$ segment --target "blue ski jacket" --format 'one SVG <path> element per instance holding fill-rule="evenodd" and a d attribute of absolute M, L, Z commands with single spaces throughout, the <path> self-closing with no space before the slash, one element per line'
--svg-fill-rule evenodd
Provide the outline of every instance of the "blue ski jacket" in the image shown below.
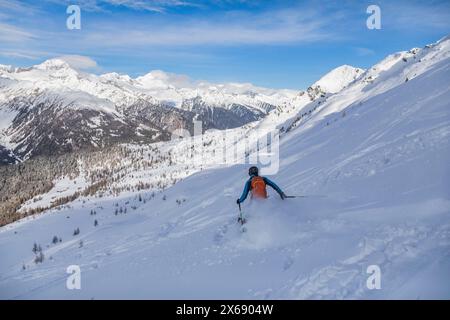
<path fill-rule="evenodd" d="M 251 188 L 251 182 L 255 175 L 252 175 L 247 181 L 245 184 L 245 186 L 241 196 L 239 199 L 239 203 L 240 203 L 244 202 L 247 197 L 249 192 Z M 269 179 L 265 177 L 263 177 L 264 182 L 271 187 L 272 187 L 282 198 L 284 194 L 283 192 L 274 182 Z"/>

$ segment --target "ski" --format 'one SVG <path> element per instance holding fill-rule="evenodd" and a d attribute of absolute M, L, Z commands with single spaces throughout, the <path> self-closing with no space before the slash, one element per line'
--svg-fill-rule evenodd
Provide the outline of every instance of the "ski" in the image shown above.
<path fill-rule="evenodd" d="M 241 226 L 241 232 L 243 232 L 243 233 L 247 231 L 247 228 L 243 225 L 247 222 L 246 220 L 243 216 L 243 213 L 242 213 L 240 204 L 238 204 L 239 206 L 239 213 L 238 222 Z"/>
<path fill-rule="evenodd" d="M 240 229 L 242 233 L 243 231 L 243 233 L 247 231 L 247 229 L 244 225 L 248 222 L 247 221 L 243 216 L 241 211 L 240 214 L 240 215 L 238 219 L 238 223 L 240 224 Z"/>
<path fill-rule="evenodd" d="M 247 222 L 245 218 L 241 217 L 238 218 L 238 223 L 241 223 L 239 224 L 243 225 Z"/>

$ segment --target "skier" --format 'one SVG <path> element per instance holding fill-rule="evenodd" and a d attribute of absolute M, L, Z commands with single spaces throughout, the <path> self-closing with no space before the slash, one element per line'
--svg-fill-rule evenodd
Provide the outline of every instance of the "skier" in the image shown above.
<path fill-rule="evenodd" d="M 247 197 L 250 190 L 252 198 L 258 198 L 263 199 L 267 198 L 267 194 L 266 185 L 268 185 L 274 189 L 280 196 L 283 201 L 287 197 L 282 190 L 273 182 L 266 177 L 262 177 L 258 175 L 258 168 L 254 166 L 249 168 L 249 174 L 250 178 L 246 182 L 243 192 L 240 198 L 236 201 L 239 206 L 243 202 L 244 202 Z"/>

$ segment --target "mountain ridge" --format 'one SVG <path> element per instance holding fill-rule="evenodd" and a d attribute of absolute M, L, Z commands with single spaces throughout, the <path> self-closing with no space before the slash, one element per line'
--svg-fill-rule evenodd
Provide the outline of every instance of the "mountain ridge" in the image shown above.
<path fill-rule="evenodd" d="M 35 66 L 24 68 L 0 65 L 0 114 L 4 119 L 0 124 L 0 145 L 15 157 L 4 158 L 0 163 L 9 163 L 8 159 L 25 160 L 38 155 L 50 156 L 89 147 L 99 148 L 118 143 L 150 143 L 169 139 L 174 129 L 186 129 L 192 132 L 194 119 L 203 123 L 203 129 L 227 129 L 239 127 L 248 123 L 260 120 L 276 110 L 280 111 L 296 104 L 295 97 L 298 93 L 292 90 L 260 88 L 248 83 L 235 83 L 215 84 L 202 81 L 194 81 L 184 76 L 166 73 L 162 71 L 152 71 L 143 76 L 135 78 L 113 72 L 100 75 L 77 71 L 66 61 L 57 58 L 47 60 Z M 84 128 L 76 123 L 85 124 Z M 44 115 L 47 119 L 38 119 Z M 51 119 L 59 119 L 53 123 Z"/>

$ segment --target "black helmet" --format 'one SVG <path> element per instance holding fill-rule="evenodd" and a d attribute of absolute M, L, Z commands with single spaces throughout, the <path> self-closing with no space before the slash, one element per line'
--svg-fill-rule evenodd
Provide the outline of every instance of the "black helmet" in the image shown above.
<path fill-rule="evenodd" d="M 258 175 L 258 168 L 255 166 L 253 166 L 249 168 L 249 174 L 250 176 L 254 175 Z"/>

